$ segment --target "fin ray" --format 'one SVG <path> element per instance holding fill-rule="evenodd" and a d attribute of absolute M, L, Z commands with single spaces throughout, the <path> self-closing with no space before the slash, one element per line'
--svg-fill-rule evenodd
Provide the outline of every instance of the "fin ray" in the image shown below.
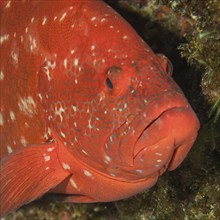
<path fill-rule="evenodd" d="M 48 148 L 57 144 L 53 142 L 49 144 L 37 146 L 28 147 L 23 149 L 16 153 L 12 154 L 0 161 L 0 216 L 4 215 L 8 212 L 14 210 L 18 208 L 24 204 L 28 203 L 35 199 L 40 197 L 51 189 L 58 185 L 61 182 L 71 174 L 64 170 L 60 164 L 58 157 L 57 158 L 56 145 L 53 151 L 48 151 Z"/>

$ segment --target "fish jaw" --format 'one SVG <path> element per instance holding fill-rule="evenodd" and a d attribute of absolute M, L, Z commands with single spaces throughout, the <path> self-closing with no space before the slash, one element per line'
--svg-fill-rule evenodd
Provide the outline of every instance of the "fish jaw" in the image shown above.
<path fill-rule="evenodd" d="M 146 108 L 136 115 L 130 116 L 129 120 L 113 135 L 117 141 L 109 139 L 104 143 L 109 148 L 103 147 L 105 158 L 111 158 L 111 161 L 106 161 L 108 165 L 107 171 L 110 175 L 114 176 L 123 181 L 136 181 L 148 178 L 153 175 L 157 174 L 159 176 L 167 169 L 172 170 L 179 166 L 192 146 L 197 136 L 197 133 L 199 129 L 199 122 L 195 114 L 183 96 L 178 95 L 178 96 L 163 100 L 156 106 L 149 104 Z M 117 148 L 113 146 L 116 144 Z"/>
<path fill-rule="evenodd" d="M 144 170 L 150 170 L 151 172 L 146 174 L 148 175 L 159 170 L 160 174 L 164 172 L 165 169 L 172 170 L 176 169 L 181 163 L 184 159 L 192 146 L 197 136 L 197 133 L 199 129 L 199 122 L 195 114 L 190 106 L 180 107 L 182 106 L 169 109 L 163 112 L 149 125 L 144 129 L 137 141 L 135 145 L 134 152 L 134 165 L 142 168 L 144 175 Z M 146 164 L 141 165 L 140 166 L 141 162 Z"/>

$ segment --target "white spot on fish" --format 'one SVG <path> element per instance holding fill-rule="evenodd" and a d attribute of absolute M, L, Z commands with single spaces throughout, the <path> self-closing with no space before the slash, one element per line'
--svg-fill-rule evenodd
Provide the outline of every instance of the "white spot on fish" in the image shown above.
<path fill-rule="evenodd" d="M 108 156 L 105 156 L 106 161 L 110 162 L 111 160 L 112 159 Z"/>
<path fill-rule="evenodd" d="M 76 189 L 78 188 L 76 182 L 71 178 L 70 177 L 70 182 L 72 186 Z"/>
<path fill-rule="evenodd" d="M 34 100 L 33 101 L 33 97 L 29 96 L 26 98 L 20 98 L 19 103 L 18 101 L 18 105 L 20 110 L 21 111 L 26 115 L 30 117 L 34 116 L 33 115 L 37 113 L 36 106 L 36 104 Z"/>
<path fill-rule="evenodd" d="M 52 147 L 47 149 L 48 152 L 51 152 L 56 148 Z"/>
<path fill-rule="evenodd" d="M 135 91 L 133 88 L 131 91 L 131 93 L 132 95 Z"/>
<path fill-rule="evenodd" d="M 15 115 L 13 111 L 10 111 L 10 117 L 13 122 L 15 119 Z"/>
<path fill-rule="evenodd" d="M 110 139 L 110 141 L 113 142 L 113 138 L 111 134 Z"/>
<path fill-rule="evenodd" d="M 47 19 L 48 18 L 44 17 L 42 23 L 42 25 L 45 25 L 47 20 Z"/>
<path fill-rule="evenodd" d="M 96 17 L 92 17 L 91 20 L 92 21 L 96 20 Z"/>
<path fill-rule="evenodd" d="M 48 127 L 45 132 L 44 134 L 44 138 L 47 140 L 48 140 L 50 135 L 51 135 L 51 129 Z M 48 119 L 50 120 L 49 116 Z M 52 140 L 49 141 L 52 142 Z"/>
<path fill-rule="evenodd" d="M 12 146 L 7 146 L 8 155 L 9 153 L 10 155 L 13 151 L 11 147 Z"/>
<path fill-rule="evenodd" d="M 136 170 L 137 173 L 143 173 L 143 170 Z"/>
<path fill-rule="evenodd" d="M 74 60 L 74 66 L 78 66 L 78 59 L 76 57 Z"/>
<path fill-rule="evenodd" d="M 53 70 L 54 70 L 56 66 L 56 62 L 47 61 L 47 65 L 43 67 L 43 69 L 48 78 L 48 82 L 49 81 L 53 78 L 51 78 L 49 67 L 50 68 Z"/>
<path fill-rule="evenodd" d="M 63 63 L 66 70 L 67 66 L 67 59 L 64 59 Z"/>
<path fill-rule="evenodd" d="M 3 126 L 4 122 L 2 113 L 0 113 L 0 126 Z"/>
<path fill-rule="evenodd" d="M 21 136 L 21 143 L 23 146 L 27 146 L 27 141 L 24 136 Z"/>
<path fill-rule="evenodd" d="M 35 18 L 33 16 L 31 19 L 31 23 L 33 23 Z"/>
<path fill-rule="evenodd" d="M 94 50 L 95 48 L 95 46 L 93 44 L 91 47 L 91 50 Z"/>
<path fill-rule="evenodd" d="M 11 1 L 8 1 L 5 7 L 6 8 L 10 8 L 11 4 Z"/>
<path fill-rule="evenodd" d="M 33 35 L 29 35 L 30 47 L 30 51 L 33 52 L 37 47 L 37 42 L 35 38 L 33 37 L 31 36 Z"/>
<path fill-rule="evenodd" d="M 65 18 L 67 14 L 68 13 L 64 13 L 60 19 L 60 22 L 62 22 Z"/>
<path fill-rule="evenodd" d="M 162 154 L 160 153 L 155 153 L 155 155 L 162 156 Z"/>
<path fill-rule="evenodd" d="M 42 104 L 42 98 L 43 100 L 41 93 L 39 93 L 37 94 L 40 99 L 40 100 Z"/>
<path fill-rule="evenodd" d="M 46 162 L 50 160 L 50 156 L 46 155 L 44 155 L 44 161 Z"/>
<path fill-rule="evenodd" d="M 87 155 L 90 155 L 84 150 L 82 150 L 83 153 Z"/>
<path fill-rule="evenodd" d="M 4 75 L 3 71 L 0 71 L 0 81 L 3 81 L 4 77 Z"/>
<path fill-rule="evenodd" d="M 124 34 L 123 39 L 127 39 L 128 37 L 129 36 L 125 35 Z"/>
<path fill-rule="evenodd" d="M 77 111 L 77 107 L 76 106 L 72 106 L 72 109 L 76 112 Z"/>
<path fill-rule="evenodd" d="M 92 129 L 93 128 L 91 124 L 91 120 L 89 118 L 88 123 L 88 128 Z"/>
<path fill-rule="evenodd" d="M 60 135 L 65 138 L 67 136 L 62 132 L 60 132 Z"/>
<path fill-rule="evenodd" d="M 106 142 L 105 144 L 105 148 L 108 149 L 108 146 Z"/>
<path fill-rule="evenodd" d="M 55 110 L 55 115 L 60 117 L 61 123 L 63 120 L 63 118 L 62 113 L 65 112 L 64 108 L 61 106 L 58 110 L 56 105 Z"/>
<path fill-rule="evenodd" d="M 159 159 L 159 160 L 156 161 L 159 162 L 159 163 L 163 161 Z"/>
<path fill-rule="evenodd" d="M 46 167 L 45 170 L 49 170 L 49 167 Z"/>
<path fill-rule="evenodd" d="M 65 171 L 66 170 L 70 170 L 70 168 L 69 164 L 63 163 L 62 165 Z"/>
<path fill-rule="evenodd" d="M 85 170 L 83 170 L 84 174 L 89 177 L 92 177 L 92 175 L 89 171 Z"/>
<path fill-rule="evenodd" d="M 14 64 L 18 64 L 18 53 L 17 53 L 13 51 L 11 52 L 11 56 L 14 62 Z"/>
<path fill-rule="evenodd" d="M 9 39 L 9 34 L 4 34 L 6 35 L 0 36 L 0 43 L 1 45 L 6 41 Z"/>

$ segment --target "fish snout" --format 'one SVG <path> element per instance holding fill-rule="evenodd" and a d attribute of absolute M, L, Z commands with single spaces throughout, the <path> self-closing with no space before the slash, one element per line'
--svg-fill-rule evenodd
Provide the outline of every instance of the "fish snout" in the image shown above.
<path fill-rule="evenodd" d="M 142 175 L 149 175 L 155 172 L 163 173 L 166 168 L 169 170 L 173 170 L 179 166 L 186 156 L 193 144 L 197 136 L 199 128 L 199 122 L 196 115 L 193 111 L 189 105 L 185 107 L 175 107 L 164 111 L 143 130 L 136 143 L 134 149 L 134 166 L 138 167 L 138 170 L 142 170 Z"/>

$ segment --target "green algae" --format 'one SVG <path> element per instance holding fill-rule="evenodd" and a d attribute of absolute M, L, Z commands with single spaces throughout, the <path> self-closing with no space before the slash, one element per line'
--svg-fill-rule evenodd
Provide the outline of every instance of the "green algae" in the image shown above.
<path fill-rule="evenodd" d="M 41 199 L 23 207 L 16 212 L 9 213 L 4 220 L 21 220 L 26 219 L 41 220 L 71 220 L 69 219 L 84 220 L 90 219 L 99 220 L 117 219 L 126 220 L 150 220 L 177 219 L 192 220 L 196 219 L 213 220 L 220 220 L 220 126 L 218 122 L 220 109 L 220 72 L 220 47 L 219 43 L 220 31 L 219 1 L 181 0 L 166 1 L 158 0 L 125 0 L 111 1 L 107 1 L 112 4 L 134 26 L 138 32 L 154 50 L 159 53 L 165 53 L 173 63 L 174 67 L 174 77 L 180 86 L 199 117 L 201 123 L 201 127 L 198 138 L 189 154 L 181 166 L 174 171 L 163 174 L 156 185 L 150 189 L 140 194 L 129 199 L 111 203 L 89 204 L 62 204 L 45 196 Z"/>

